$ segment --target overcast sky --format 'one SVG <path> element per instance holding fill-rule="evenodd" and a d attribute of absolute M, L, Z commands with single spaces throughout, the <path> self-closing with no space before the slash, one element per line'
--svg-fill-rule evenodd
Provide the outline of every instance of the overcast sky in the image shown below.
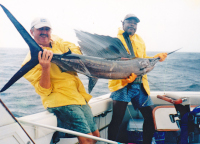
<path fill-rule="evenodd" d="M 48 0 L 0 0 L 1 4 L 5 6 L 26 29 L 29 33 L 30 28 L 30 24 L 33 19 L 37 17 L 46 17 L 51 21 L 53 28 L 52 33 L 57 35 L 66 40 L 77 44 L 77 40 L 73 29 L 78 29 L 93 33 L 115 37 L 117 36 L 118 28 L 121 27 L 121 22 L 126 14 L 131 13 L 137 15 L 141 22 L 138 25 L 137 34 L 141 36 L 145 42 L 148 51 L 159 51 L 168 52 L 183 47 L 180 51 L 191 52 L 200 52 L 200 0 L 58 0 L 54 1 Z M 29 48 L 5 14 L 1 8 L 0 11 L 0 48 Z"/>

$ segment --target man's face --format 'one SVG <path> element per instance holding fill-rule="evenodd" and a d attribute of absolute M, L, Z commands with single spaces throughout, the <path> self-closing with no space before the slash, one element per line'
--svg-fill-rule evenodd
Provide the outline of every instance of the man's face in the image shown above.
<path fill-rule="evenodd" d="M 38 29 L 34 28 L 30 30 L 32 31 L 30 31 L 32 35 L 33 36 L 35 41 L 40 45 L 45 46 L 43 47 L 48 47 L 50 46 L 51 38 L 51 29 L 48 27 L 43 27 Z"/>
<path fill-rule="evenodd" d="M 135 31 L 136 33 L 137 27 L 137 22 L 134 18 L 130 18 L 126 20 L 123 22 L 123 30 L 129 34 L 130 35 L 134 35 Z"/>

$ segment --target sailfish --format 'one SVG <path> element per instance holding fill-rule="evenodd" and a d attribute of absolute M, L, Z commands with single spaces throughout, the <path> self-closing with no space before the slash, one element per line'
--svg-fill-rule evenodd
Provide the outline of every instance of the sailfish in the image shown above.
<path fill-rule="evenodd" d="M 62 54 L 55 54 L 54 52 L 51 62 L 56 64 L 60 68 L 62 72 L 77 72 L 85 75 L 89 77 L 88 90 L 90 94 L 98 79 L 98 78 L 111 79 L 123 79 L 129 77 L 131 73 L 135 73 L 136 75 L 141 76 L 149 72 L 153 69 L 155 65 L 160 59 L 159 57 L 155 58 L 135 58 L 133 50 L 130 49 L 130 54 L 128 54 L 124 46 L 121 41 L 117 38 L 113 38 L 113 37 L 95 34 L 88 33 L 83 31 L 75 30 L 76 35 L 79 39 L 79 44 L 82 51 L 84 55 L 73 54 L 70 50 L 66 53 Z M 4 86 L 0 91 L 2 92 L 9 88 L 13 84 L 30 70 L 38 64 L 39 64 L 38 57 L 38 53 L 43 50 L 35 41 L 25 29 L 17 20 L 4 6 L 0 4 L 7 16 L 14 25 L 25 41 L 28 45 L 30 50 L 31 56 L 31 60 L 22 67 L 20 69 Z M 126 34 L 124 39 L 128 42 L 130 42 L 129 38 Z"/>

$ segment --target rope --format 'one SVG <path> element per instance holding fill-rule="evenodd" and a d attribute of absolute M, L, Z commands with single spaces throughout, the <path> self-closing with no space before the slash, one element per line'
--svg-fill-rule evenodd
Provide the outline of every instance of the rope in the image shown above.
<path fill-rule="evenodd" d="M 167 67 L 166 69 L 167 64 L 167 60 L 166 59 L 165 69 L 164 73 L 165 71 L 164 76 L 164 95 L 165 93 L 165 85 L 166 87 L 165 83 L 166 85 L 166 78 L 165 80 L 166 76 Z"/>
<path fill-rule="evenodd" d="M 137 130 L 138 128 L 136 123 L 135 123 L 133 118 L 127 105 L 127 109 L 132 120 L 133 120 L 134 124 L 136 127 Z"/>

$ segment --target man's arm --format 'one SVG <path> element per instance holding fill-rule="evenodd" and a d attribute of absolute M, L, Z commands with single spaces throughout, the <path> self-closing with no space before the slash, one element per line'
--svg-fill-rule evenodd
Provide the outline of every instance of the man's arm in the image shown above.
<path fill-rule="evenodd" d="M 38 58 L 40 66 L 41 64 L 42 70 L 41 78 L 39 82 L 39 83 L 41 87 L 48 89 L 51 87 L 50 74 L 51 60 L 53 56 L 53 52 L 45 49 L 44 50 L 42 54 L 41 50 L 38 54 Z"/>

